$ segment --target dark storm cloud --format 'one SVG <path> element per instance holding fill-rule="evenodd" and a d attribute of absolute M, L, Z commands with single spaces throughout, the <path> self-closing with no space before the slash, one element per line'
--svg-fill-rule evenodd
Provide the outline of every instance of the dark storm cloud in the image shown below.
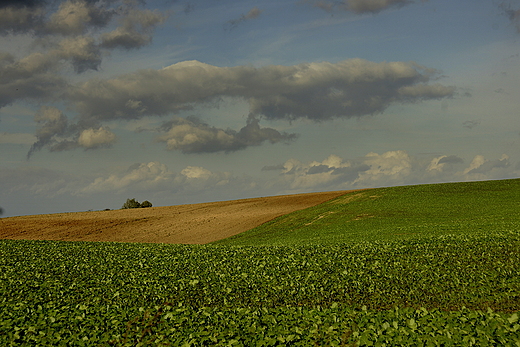
<path fill-rule="evenodd" d="M 248 118 L 246 126 L 237 131 L 230 129 L 222 129 L 210 126 L 202 122 L 195 117 L 188 117 L 187 119 L 177 118 L 165 124 L 161 127 L 161 131 L 167 132 L 158 138 L 159 141 L 167 143 L 167 150 L 179 150 L 184 153 L 207 153 L 224 151 L 225 152 L 231 152 L 244 149 L 250 146 L 258 146 L 267 141 L 273 144 L 280 142 L 288 142 L 296 139 L 297 135 L 293 134 L 281 133 L 274 129 L 260 127 L 258 120 L 253 117 Z"/>

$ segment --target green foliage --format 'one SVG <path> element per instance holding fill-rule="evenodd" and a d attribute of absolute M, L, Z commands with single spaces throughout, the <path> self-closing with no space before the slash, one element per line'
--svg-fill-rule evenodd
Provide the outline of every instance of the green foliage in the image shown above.
<path fill-rule="evenodd" d="M 240 345 L 245 346 L 398 346 L 411 345 L 436 346 L 520 346 L 520 228 L 518 212 L 520 180 L 388 188 L 353 193 L 316 207 L 280 218 L 230 241 L 244 246 L 211 244 L 207 245 L 131 244 L 120 243 L 0 240 L 0 346 L 150 346 Z"/>
<path fill-rule="evenodd" d="M 147 200 L 146 200 L 142 202 L 140 207 L 144 208 L 151 207 L 152 207 L 152 203 Z"/>
<path fill-rule="evenodd" d="M 520 231 L 520 216 L 518 203 L 520 199 L 520 179 L 506 180 L 422 185 L 382 188 L 353 192 L 317 206 L 285 215 L 246 232 L 227 239 L 215 242 L 216 244 L 239 245 L 287 245 L 310 244 L 335 244 L 345 242 L 412 239 L 439 235 L 484 233 L 496 231 Z"/>
<path fill-rule="evenodd" d="M 454 339 L 453 345 L 466 344 L 455 341 L 474 341 L 473 345 L 496 345 L 506 341 L 512 344 L 520 339 L 520 329 L 517 313 L 520 309 L 520 233 L 492 233 L 488 235 L 452 235 L 411 240 L 350 243 L 334 245 L 312 245 L 293 247 L 275 246 L 263 247 L 104 243 L 0 240 L 0 345 L 55 345 L 59 342 L 90 345 L 110 344 L 134 346 L 167 343 L 171 345 L 215 343 L 225 345 L 238 341 L 244 345 L 283 345 L 290 342 L 296 345 L 339 345 L 346 341 L 402 341 L 398 345 L 422 340 L 429 341 Z"/>
<path fill-rule="evenodd" d="M 122 209 L 126 209 L 139 208 L 141 207 L 141 204 L 134 198 L 130 199 L 126 199 L 128 200 L 123 204 Z"/>
<path fill-rule="evenodd" d="M 128 200 L 123 204 L 122 209 L 142 208 L 152 207 L 152 203 L 147 200 L 146 200 L 142 203 L 140 203 L 134 198 L 130 199 L 126 199 Z"/>

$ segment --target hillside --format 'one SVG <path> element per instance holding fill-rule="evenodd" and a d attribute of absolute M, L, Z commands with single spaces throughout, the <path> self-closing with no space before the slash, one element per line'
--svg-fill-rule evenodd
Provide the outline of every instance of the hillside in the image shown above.
<path fill-rule="evenodd" d="M 518 232 L 520 228 L 520 179 L 452 183 L 434 184 L 380 188 L 355 192 L 307 209 L 287 214 L 253 229 L 216 243 L 230 245 L 284 245 L 307 244 L 336 244 L 346 242 L 371 241 L 383 241 L 460 234 L 469 235 L 479 233 L 506 232 Z"/>
<path fill-rule="evenodd" d="M 173 207 L 6 218 L 0 221 L 0 231 L 6 226 L 26 226 L 15 237 L 37 236 L 41 238 L 95 240 L 105 237 L 125 241 L 185 240 L 191 242 L 225 236 L 223 230 L 239 230 L 281 212 L 280 216 L 251 230 L 210 244 L 182 244 L 123 242 L 71 242 L 0 239 L 0 293 L 2 297 L 0 308 L 0 346 L 36 346 L 79 345 L 90 346 L 191 346 L 208 345 L 231 346 L 518 346 L 520 339 L 520 179 L 508 180 L 382 188 L 358 191 L 275 197 Z"/>
<path fill-rule="evenodd" d="M 282 215 L 314 206 L 350 192 L 347 191 L 313 193 L 276 196 L 207 203 L 137 209 L 67 213 L 0 218 L 0 239 L 51 240 L 78 241 L 99 241 L 165 243 L 203 244 L 236 235 Z"/>

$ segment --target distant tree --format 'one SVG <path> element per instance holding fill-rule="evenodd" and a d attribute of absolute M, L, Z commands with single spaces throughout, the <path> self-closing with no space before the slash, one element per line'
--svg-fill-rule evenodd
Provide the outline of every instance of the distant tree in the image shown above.
<path fill-rule="evenodd" d="M 123 204 L 122 209 L 126 209 L 139 208 L 141 207 L 141 204 L 134 198 L 130 199 L 126 199 L 128 200 Z"/>
<path fill-rule="evenodd" d="M 147 200 L 146 200 L 142 202 L 140 207 L 144 208 L 151 207 L 152 207 L 152 203 Z"/>
<path fill-rule="evenodd" d="M 0 215 L 4 214 L 3 213 L 3 210 L 0 206 Z"/>

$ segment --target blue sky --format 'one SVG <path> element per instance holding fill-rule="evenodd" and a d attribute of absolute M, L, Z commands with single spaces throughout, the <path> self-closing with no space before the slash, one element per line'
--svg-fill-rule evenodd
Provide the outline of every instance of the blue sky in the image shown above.
<path fill-rule="evenodd" d="M 520 71 L 520 1 L 295 0 L 289 1 L 141 1 L 122 0 L 0 1 L 0 204 L 5 216 L 121 208 L 128 197 L 160 206 L 283 194 L 426 183 L 520 177 L 520 124 L 519 119 Z"/>

